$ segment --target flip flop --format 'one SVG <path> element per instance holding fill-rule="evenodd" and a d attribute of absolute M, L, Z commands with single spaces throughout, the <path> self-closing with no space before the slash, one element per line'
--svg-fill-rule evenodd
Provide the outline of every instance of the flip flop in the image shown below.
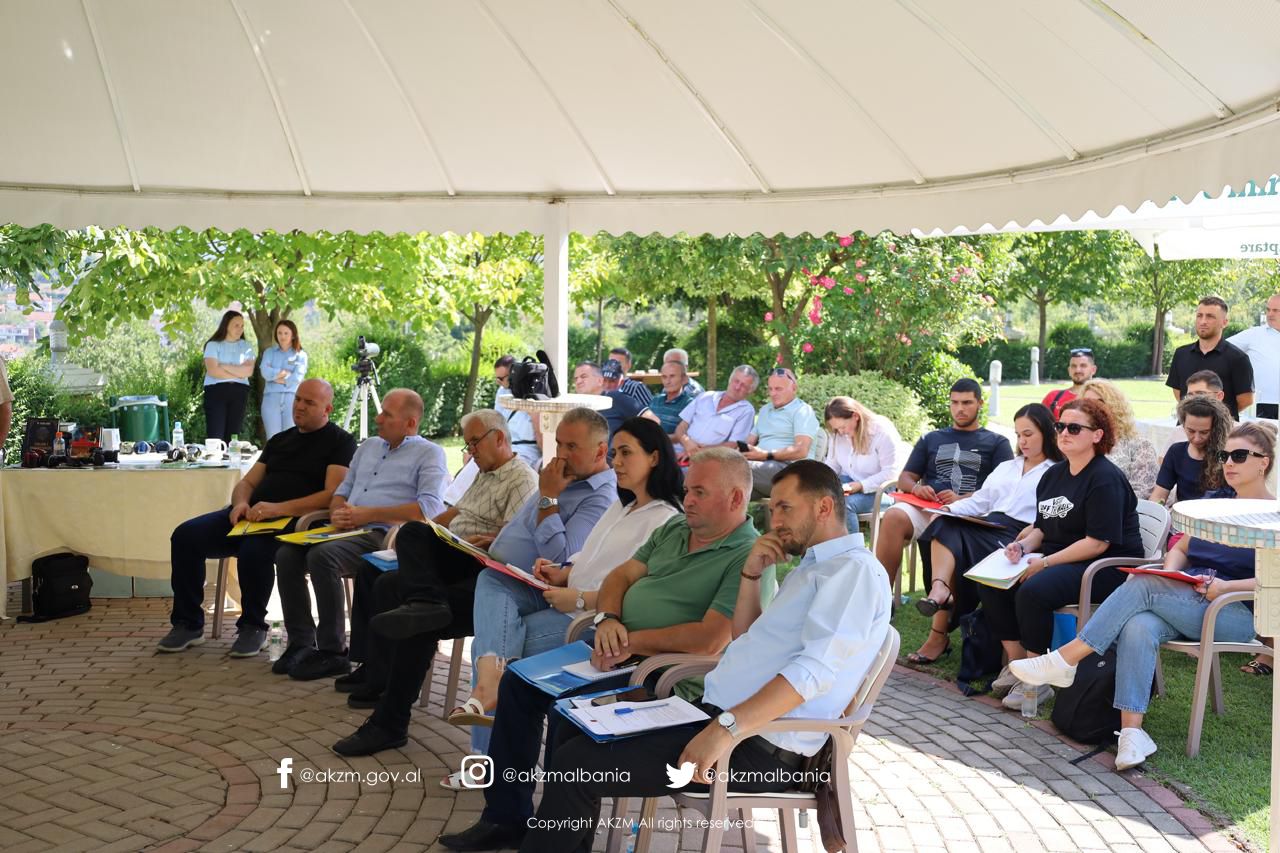
<path fill-rule="evenodd" d="M 1259 657 L 1240 667 L 1240 671 L 1248 674 L 1260 676 L 1269 676 L 1273 674 L 1274 670 L 1273 666 L 1263 662 Z"/>
<path fill-rule="evenodd" d="M 482 704 L 475 697 L 469 697 L 463 705 L 452 712 L 447 720 L 450 724 L 461 727 L 475 726 L 493 727 L 493 716 L 486 714 Z"/>

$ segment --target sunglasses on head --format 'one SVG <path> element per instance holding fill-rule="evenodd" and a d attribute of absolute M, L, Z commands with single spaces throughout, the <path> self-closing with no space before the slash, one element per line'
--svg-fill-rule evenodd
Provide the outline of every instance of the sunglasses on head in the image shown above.
<path fill-rule="evenodd" d="M 795 381 L 795 377 L 791 370 L 787 368 L 783 368 L 782 367 L 771 369 L 770 374 L 776 376 L 783 376 Z"/>
<path fill-rule="evenodd" d="M 1090 348 L 1075 348 L 1070 350 L 1070 356 L 1074 357 L 1077 356 L 1092 356 L 1094 351 Z"/>
<path fill-rule="evenodd" d="M 1231 451 L 1221 450 L 1217 452 L 1217 456 L 1220 462 L 1225 463 L 1229 460 L 1236 464 L 1241 464 L 1247 461 L 1250 456 L 1260 458 L 1269 458 L 1266 454 L 1259 453 L 1245 448 L 1242 448 Z"/>
<path fill-rule="evenodd" d="M 1075 423 L 1066 423 L 1059 421 L 1054 424 L 1055 429 L 1059 434 L 1066 432 L 1073 436 L 1079 435 L 1083 431 L 1096 429 L 1096 427 Z"/>

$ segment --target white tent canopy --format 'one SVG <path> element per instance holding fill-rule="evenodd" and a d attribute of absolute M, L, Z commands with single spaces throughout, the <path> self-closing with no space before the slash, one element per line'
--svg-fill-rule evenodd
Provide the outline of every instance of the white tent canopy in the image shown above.
<path fill-rule="evenodd" d="M 919 0 L 539 0 L 15 0 L 0 4 L 0 78 L 6 81 L 0 140 L 0 220 L 25 223 L 431 231 L 547 230 L 726 233 L 974 227 L 1128 207 L 1272 174 L 1280 144 L 1280 5 L 1272 0 L 1086 0 L 1050 2 Z"/>

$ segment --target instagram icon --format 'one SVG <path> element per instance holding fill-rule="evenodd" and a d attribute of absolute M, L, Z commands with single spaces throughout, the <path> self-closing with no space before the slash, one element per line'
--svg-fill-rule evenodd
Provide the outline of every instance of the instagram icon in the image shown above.
<path fill-rule="evenodd" d="M 461 762 L 461 783 L 464 788 L 473 789 L 480 789 L 489 787 L 494 782 L 494 765 L 492 760 L 488 755 L 478 754 L 464 756 Z"/>

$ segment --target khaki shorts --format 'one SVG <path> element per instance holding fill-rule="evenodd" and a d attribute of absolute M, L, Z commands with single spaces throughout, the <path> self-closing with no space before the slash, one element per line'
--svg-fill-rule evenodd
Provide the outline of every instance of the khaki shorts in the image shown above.
<path fill-rule="evenodd" d="M 890 507 L 886 512 L 894 511 L 903 513 L 910 519 L 913 527 L 913 534 L 912 539 L 918 539 L 935 516 L 927 514 L 920 509 L 910 504 L 899 502 Z"/>

